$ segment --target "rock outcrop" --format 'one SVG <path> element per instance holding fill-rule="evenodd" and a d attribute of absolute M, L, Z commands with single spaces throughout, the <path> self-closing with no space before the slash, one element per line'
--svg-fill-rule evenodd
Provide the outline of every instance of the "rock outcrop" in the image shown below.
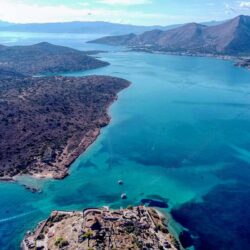
<path fill-rule="evenodd" d="M 168 223 L 162 215 L 157 211 L 151 208 L 141 206 L 120 210 L 114 211 L 107 208 L 99 209 L 88 209 L 81 212 L 70 212 L 54 211 L 47 220 L 39 224 L 35 231 L 27 233 L 21 245 L 23 250 L 44 249 L 56 250 L 59 249 L 100 249 L 104 250 L 115 249 L 119 250 L 134 249 L 161 249 L 176 250 L 181 249 L 180 244 L 170 232 L 168 227 Z"/>

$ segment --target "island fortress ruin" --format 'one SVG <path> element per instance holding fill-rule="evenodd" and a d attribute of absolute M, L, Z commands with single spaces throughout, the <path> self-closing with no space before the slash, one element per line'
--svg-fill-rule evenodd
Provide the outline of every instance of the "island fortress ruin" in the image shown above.
<path fill-rule="evenodd" d="M 169 231 L 168 224 L 163 216 L 159 212 L 154 209 L 143 206 L 131 207 L 121 210 L 111 210 L 106 207 L 100 209 L 92 208 L 86 209 L 81 212 L 77 211 L 68 212 L 62 211 L 53 211 L 48 219 L 40 223 L 34 231 L 27 233 L 21 244 L 21 248 L 24 250 L 42 249 L 46 250 L 63 249 L 81 249 L 83 250 L 98 249 L 102 250 L 117 249 L 123 250 L 128 249 L 164 249 L 177 250 L 182 248 L 179 243 Z"/>

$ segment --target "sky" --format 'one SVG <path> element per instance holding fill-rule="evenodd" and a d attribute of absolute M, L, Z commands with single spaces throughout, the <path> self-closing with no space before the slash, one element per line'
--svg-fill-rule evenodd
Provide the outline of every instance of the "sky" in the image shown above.
<path fill-rule="evenodd" d="M 106 21 L 118 23 L 122 23 L 140 25 L 164 25 L 177 24 L 191 22 L 200 22 L 216 20 L 225 20 L 241 14 L 250 15 L 250 1 L 226 0 L 0 0 L 0 20 L 18 23 L 33 23 L 79 21 Z"/>

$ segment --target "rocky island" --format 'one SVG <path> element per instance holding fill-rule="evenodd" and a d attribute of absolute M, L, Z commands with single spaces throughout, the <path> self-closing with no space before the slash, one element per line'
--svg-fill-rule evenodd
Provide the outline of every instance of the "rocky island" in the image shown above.
<path fill-rule="evenodd" d="M 45 42 L 43 42 L 38 44 L 26 46 L 0 46 L 0 78 L 1 76 L 1 71 L 12 73 L 20 74 L 28 76 L 32 75 L 43 74 L 55 73 L 62 72 L 72 72 L 93 69 L 109 65 L 109 63 L 99 60 L 93 57 L 89 56 L 89 54 L 94 54 L 97 52 L 86 52 L 62 46 L 55 45 Z"/>
<path fill-rule="evenodd" d="M 2 180 L 8 180 L 13 177 L 22 174 L 29 174 L 39 177 L 55 178 L 58 179 L 63 178 L 67 175 L 68 167 L 89 145 L 93 143 L 99 134 L 101 128 L 109 123 L 108 107 L 116 100 L 118 92 L 129 86 L 129 82 L 125 80 L 113 77 L 103 76 L 75 77 L 55 77 L 18 77 L 4 78 L 0 79 L 0 176 Z"/>
<path fill-rule="evenodd" d="M 112 249 L 122 250 L 131 249 L 163 249 L 175 250 L 182 249 L 180 244 L 173 235 L 169 232 L 168 222 L 156 209 L 140 206 L 138 207 L 129 207 L 126 209 L 114 211 L 108 208 L 96 209 L 87 209 L 81 212 L 77 211 L 72 212 L 54 211 L 46 221 L 41 222 L 33 232 L 28 231 L 21 245 L 22 250 L 45 249 L 55 250 L 58 249 L 84 249 L 88 250 L 93 249 L 107 250 Z"/>

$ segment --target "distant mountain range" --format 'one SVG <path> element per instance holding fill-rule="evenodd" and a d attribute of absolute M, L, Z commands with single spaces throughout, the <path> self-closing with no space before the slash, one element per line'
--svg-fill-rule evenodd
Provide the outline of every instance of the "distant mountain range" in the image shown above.
<path fill-rule="evenodd" d="M 114 45 L 122 45 L 131 47 L 137 49 L 152 51 L 161 51 L 177 53 L 204 54 L 235 55 L 250 55 L 250 17 L 242 15 L 217 25 L 209 26 L 195 23 L 191 23 L 169 30 L 154 29 L 143 33 L 144 34 L 138 35 L 131 33 L 129 35 L 117 36 L 111 36 L 98 39 L 90 42 Z"/>
<path fill-rule="evenodd" d="M 161 29 L 165 30 L 177 27 L 180 25 L 173 25 L 164 27 L 162 26 L 138 26 L 132 25 L 120 24 L 105 22 L 75 22 L 53 23 L 43 23 L 41 24 L 37 23 L 27 24 L 12 24 L 0 21 L 0 31 L 21 32 L 27 32 L 50 33 L 87 33 L 92 34 L 90 33 L 105 34 L 115 34 L 113 35 L 125 34 L 131 32 L 138 34 L 149 30 L 156 29 Z"/>
<path fill-rule="evenodd" d="M 0 31 L 19 32 L 25 32 L 48 33 L 90 33 L 116 35 L 131 33 L 139 34 L 151 30 L 156 29 L 167 30 L 179 27 L 181 26 L 181 24 L 165 26 L 141 26 L 122 24 L 113 23 L 105 22 L 73 22 L 51 23 L 46 23 L 38 24 L 40 23 L 24 24 L 17 24 L 0 21 Z M 218 23 L 214 21 L 206 24 L 210 25 L 214 25 Z"/>

